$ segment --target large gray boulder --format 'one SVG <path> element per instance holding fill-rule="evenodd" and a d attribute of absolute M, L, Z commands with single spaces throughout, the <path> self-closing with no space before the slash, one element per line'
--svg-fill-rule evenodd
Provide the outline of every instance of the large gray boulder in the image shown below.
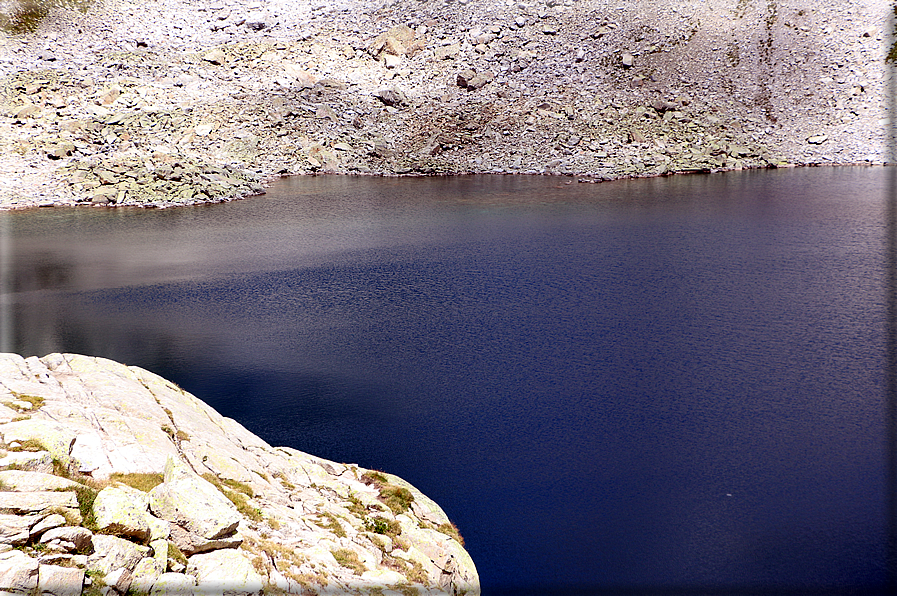
<path fill-rule="evenodd" d="M 0 553 L 0 592 L 7 592 L 28 593 L 38 586 L 39 562 L 18 550 L 13 550 L 5 553 Z"/>
<path fill-rule="evenodd" d="M 240 552 L 236 550 L 229 549 L 194 555 L 188 560 L 187 574 L 196 577 L 198 590 L 205 593 L 220 593 L 237 595 L 254 594 L 258 593 L 263 585 L 263 580 L 253 567 L 251 562 Z"/>
<path fill-rule="evenodd" d="M 85 573 L 83 569 L 51 565 L 40 565 L 39 570 L 38 587 L 42 595 L 59 596 L 79 596 L 82 591 Z"/>
<path fill-rule="evenodd" d="M 26 544 L 30 537 L 31 528 L 39 522 L 41 516 L 24 516 L 5 514 L 0 514 L 0 544 L 5 544 L 15 546 L 20 546 Z"/>
<path fill-rule="evenodd" d="M 75 526 L 62 526 L 47 531 L 42 534 L 38 543 L 47 544 L 56 540 L 73 544 L 76 550 L 83 552 L 90 549 L 94 535 L 91 531 L 86 528 Z"/>
<path fill-rule="evenodd" d="M 116 569 L 122 568 L 133 569 L 140 560 L 149 555 L 151 549 L 134 543 L 124 539 L 113 536 L 98 534 L 93 536 L 92 540 L 94 552 L 88 559 L 88 569 L 105 575 Z"/>
<path fill-rule="evenodd" d="M 198 537 L 202 540 L 212 542 L 226 537 L 235 531 L 242 517 L 232 502 L 227 499 L 214 485 L 196 474 L 185 465 L 170 457 L 165 467 L 164 482 L 150 491 L 149 498 L 150 509 L 155 516 L 170 521 L 181 529 L 191 538 Z M 173 528 L 172 537 L 183 550 L 179 533 Z M 199 545 L 186 545 L 191 552 L 196 552 Z"/>
<path fill-rule="evenodd" d="M 151 529 L 148 518 L 148 499 L 146 494 L 134 489 L 111 486 L 101 490 L 94 500 L 93 510 L 99 532 L 134 538 L 139 541 L 146 541 L 151 536 Z"/>
<path fill-rule="evenodd" d="M 50 474 L 32 471 L 16 470 L 5 470 L 0 472 L 0 486 L 5 486 L 5 490 L 19 492 L 56 491 L 72 490 L 84 486 L 79 483 L 71 480 Z"/>

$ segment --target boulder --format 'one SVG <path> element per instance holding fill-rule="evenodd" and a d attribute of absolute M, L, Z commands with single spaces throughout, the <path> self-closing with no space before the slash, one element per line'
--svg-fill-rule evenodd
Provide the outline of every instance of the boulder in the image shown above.
<path fill-rule="evenodd" d="M 39 562 L 17 549 L 0 554 L 0 592 L 28 593 L 36 588 L 38 584 L 39 568 Z"/>
<path fill-rule="evenodd" d="M 80 595 L 83 587 L 85 571 L 82 569 L 52 565 L 39 565 L 38 587 L 42 595 L 48 594 L 54 596 L 76 596 Z"/>
<path fill-rule="evenodd" d="M 234 505 L 213 485 L 193 472 L 181 462 L 170 457 L 165 466 L 164 482 L 151 490 L 149 496 L 149 505 L 153 514 L 178 526 L 189 533 L 210 541 L 226 537 L 234 531 L 242 518 Z"/>
<path fill-rule="evenodd" d="M 148 520 L 149 515 L 148 510 L 147 495 L 135 489 L 127 489 L 111 486 L 100 491 L 93 504 L 93 511 L 99 531 L 112 534 L 134 538 L 140 541 L 148 540 L 152 532 Z"/>
<path fill-rule="evenodd" d="M 168 568 L 168 557 L 169 541 L 165 539 L 160 539 L 150 542 L 150 546 L 153 552 L 153 557 L 159 564 L 163 571 Z"/>
<path fill-rule="evenodd" d="M 30 538 L 30 529 L 40 520 L 40 516 L 22 516 L 6 514 L 0 514 L 0 544 L 5 544 L 14 546 L 18 546 L 26 544 Z"/>
<path fill-rule="evenodd" d="M 84 551 L 89 550 L 93 537 L 93 533 L 86 528 L 75 526 L 62 526 L 44 532 L 41 536 L 39 542 L 43 544 L 46 544 L 56 540 L 64 541 L 73 544 L 78 551 Z"/>
<path fill-rule="evenodd" d="M 169 522 L 160 519 L 150 514 L 147 514 L 147 521 L 150 528 L 150 532 L 149 541 L 155 541 L 161 539 L 165 539 L 169 538 L 171 531 Z"/>
<path fill-rule="evenodd" d="M 37 452 L 10 452 L 4 457 L 0 459 L 0 469 L 5 470 L 11 468 L 23 470 L 50 473 L 53 469 L 53 465 L 52 458 L 47 451 L 39 451 Z"/>
<path fill-rule="evenodd" d="M 49 530 L 66 525 L 66 521 L 65 517 L 59 514 L 51 514 L 44 518 L 32 527 L 30 531 L 30 539 L 38 538 L 41 534 Z"/>
<path fill-rule="evenodd" d="M 132 569 L 142 559 L 148 555 L 151 550 L 147 547 L 135 544 L 127 540 L 113 536 L 99 534 L 94 536 L 92 540 L 94 549 L 94 553 L 88 558 L 88 569 L 105 575 L 118 568 L 125 568 Z"/>
<path fill-rule="evenodd" d="M 112 588 L 120 594 L 126 594 L 132 584 L 133 576 L 130 570 L 122 568 L 119 568 L 107 574 L 103 577 L 103 583 Z"/>
<path fill-rule="evenodd" d="M 160 577 L 166 570 L 157 559 L 148 557 L 140 560 L 132 570 L 131 575 L 130 592 L 137 594 L 149 594 L 154 585 Z"/>
<path fill-rule="evenodd" d="M 72 489 L 84 486 L 74 481 L 47 473 L 18 470 L 5 470 L 0 472 L 0 486 L 5 486 L 7 491 L 24 492 L 49 491 L 60 491 Z"/>
<path fill-rule="evenodd" d="M 155 582 L 150 593 L 154 596 L 193 596 L 196 584 L 193 576 L 177 573 L 163 573 Z"/>
<path fill-rule="evenodd" d="M 31 418 L 27 420 L 12 422 L 0 426 L 0 434 L 6 443 L 34 441 L 44 446 L 45 450 L 55 459 L 66 465 L 70 462 L 70 450 L 75 439 L 75 432 L 66 427 L 51 421 Z"/>
<path fill-rule="evenodd" d="M 0 492 L 0 513 L 7 513 L 23 515 L 38 514 L 54 508 L 61 508 L 76 511 L 78 510 L 78 502 L 74 492 L 58 492 L 36 491 L 34 492 Z"/>
<path fill-rule="evenodd" d="M 237 548 L 243 543 L 243 538 L 237 532 L 221 538 L 211 539 L 190 531 L 176 524 L 171 526 L 171 532 L 170 539 L 182 552 L 188 555 L 219 549 Z"/>
<path fill-rule="evenodd" d="M 256 571 L 249 560 L 240 552 L 236 550 L 219 550 L 212 552 L 190 556 L 188 561 L 187 574 L 196 576 L 198 591 L 216 593 L 225 592 L 229 594 L 256 594 L 262 589 L 263 579 Z"/>

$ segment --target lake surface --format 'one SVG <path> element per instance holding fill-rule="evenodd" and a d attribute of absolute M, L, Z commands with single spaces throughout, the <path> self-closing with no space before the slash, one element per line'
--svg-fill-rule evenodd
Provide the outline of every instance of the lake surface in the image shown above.
<path fill-rule="evenodd" d="M 457 524 L 481 575 L 485 594 L 714 593 L 868 593 L 886 582 L 885 274 L 885 168 L 821 168 L 748 172 L 583 184 L 565 178 L 480 176 L 424 179 L 317 177 L 282 180 L 266 196 L 227 204 L 157 211 L 81 209 L 0 214 L 4 234 L 6 347 L 27 356 L 66 351 L 103 356 L 147 368 L 181 385 L 271 443 L 398 474 L 434 498 Z"/>

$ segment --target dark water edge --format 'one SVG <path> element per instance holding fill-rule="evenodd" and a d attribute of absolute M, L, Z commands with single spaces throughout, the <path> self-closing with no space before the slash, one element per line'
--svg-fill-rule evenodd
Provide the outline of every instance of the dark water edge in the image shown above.
<path fill-rule="evenodd" d="M 880 169 L 845 168 L 741 173 L 580 185 L 555 180 L 481 176 L 434 180 L 317 178 L 285 181 L 265 197 L 231 204 L 161 212 L 38 212 L 13 216 L 16 350 L 27 355 L 69 350 L 115 358 L 169 377 L 270 442 L 400 474 L 441 504 L 462 530 L 488 594 L 877 593 L 885 578 L 884 367 L 884 178 Z"/>

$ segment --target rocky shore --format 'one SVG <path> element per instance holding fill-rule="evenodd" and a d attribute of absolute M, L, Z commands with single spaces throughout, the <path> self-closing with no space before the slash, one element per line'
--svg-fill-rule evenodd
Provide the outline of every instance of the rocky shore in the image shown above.
<path fill-rule="evenodd" d="M 802 0 L 706 0 L 623 2 L 600 0 L 381 0 L 375 1 L 95 0 L 6 0 L 0 3 L 0 23 L 7 31 L 0 40 L 0 209 L 42 205 L 168 205 L 225 200 L 258 192 L 278 175 L 328 173 L 387 175 L 506 173 L 577 175 L 589 181 L 687 172 L 826 164 L 879 164 L 885 161 L 888 1 L 846 0 L 829 4 Z"/>
<path fill-rule="evenodd" d="M 389 474 L 328 461 L 288 448 L 274 448 L 173 384 L 145 370 L 102 359 L 70 354 L 52 354 L 40 359 L 0 353 L 0 593 L 64 596 L 134 594 L 339 594 L 392 595 L 479 594 L 479 577 L 459 534 L 439 506 L 402 479 Z"/>

